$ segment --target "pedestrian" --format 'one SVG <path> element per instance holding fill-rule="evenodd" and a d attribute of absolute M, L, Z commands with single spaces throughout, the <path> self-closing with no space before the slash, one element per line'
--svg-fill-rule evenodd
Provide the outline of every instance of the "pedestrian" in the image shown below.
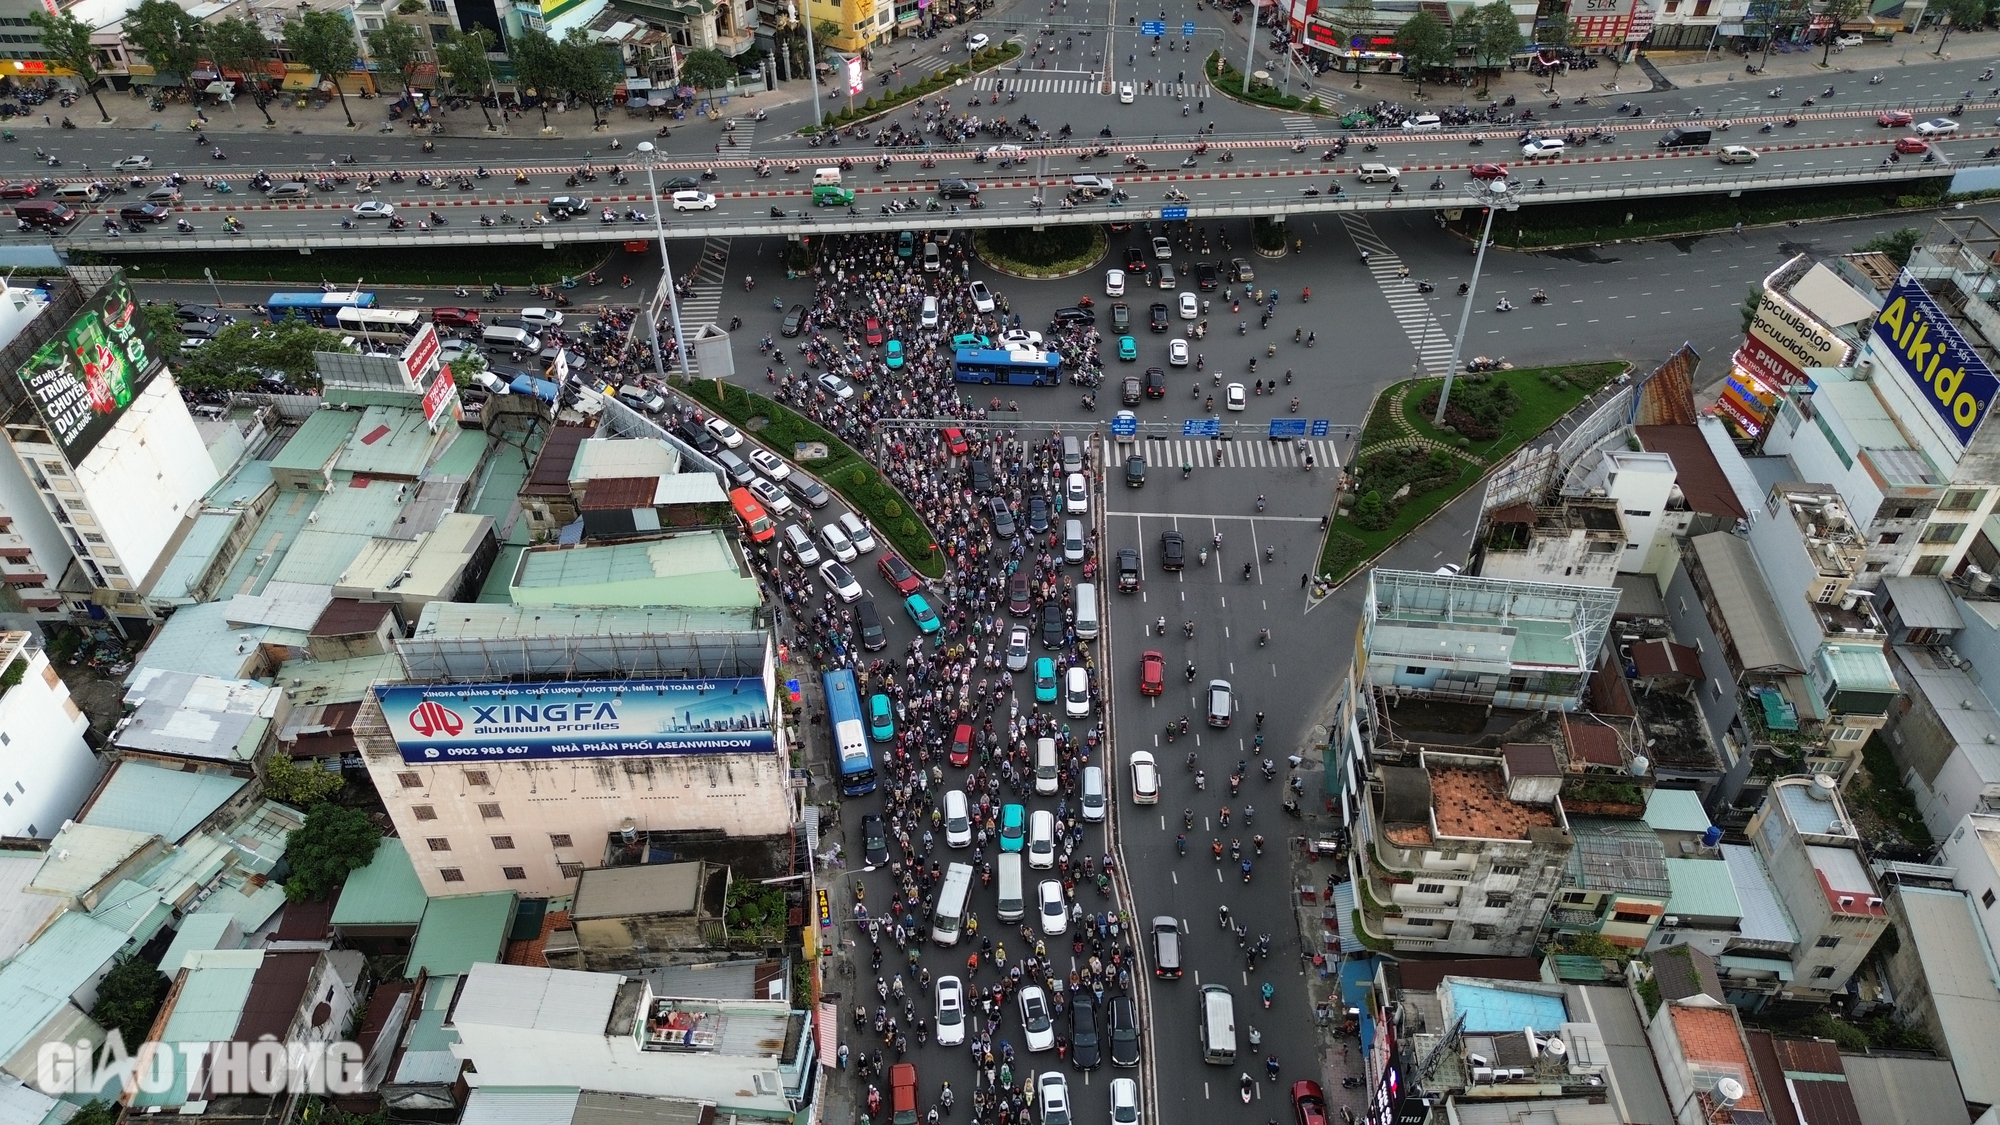
<path fill-rule="evenodd" d="M 1309 573 L 1302 573 L 1301 578 L 1301 588 L 1305 588 L 1309 582 Z"/>

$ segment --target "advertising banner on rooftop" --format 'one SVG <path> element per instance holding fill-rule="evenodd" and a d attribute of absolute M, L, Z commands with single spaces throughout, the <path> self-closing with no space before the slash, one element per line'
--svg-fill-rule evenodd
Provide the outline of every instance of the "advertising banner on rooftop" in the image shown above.
<path fill-rule="evenodd" d="M 85 301 L 84 307 L 17 369 L 17 375 L 66 459 L 74 466 L 82 461 L 164 366 L 164 355 L 149 336 L 125 280 L 120 275 Z"/>
<path fill-rule="evenodd" d="M 1906 271 L 1891 292 L 1872 329 L 1882 351 L 1910 384 L 1918 398 L 1928 404 L 1960 446 L 1968 444 L 1991 408 L 2000 382 L 1914 277 Z"/>
<path fill-rule="evenodd" d="M 1801 372 L 1812 367 L 1838 368 L 1850 365 L 1854 355 L 1854 348 L 1831 329 L 1784 299 L 1766 291 L 1753 316 L 1748 335 L 1750 340 L 1760 342 Z"/>
<path fill-rule="evenodd" d="M 753 677 L 704 680 L 643 680 L 382 686 L 374 689 L 390 730 L 406 762 L 587 759 L 604 757 L 773 752 L 776 746 L 764 680 Z"/>

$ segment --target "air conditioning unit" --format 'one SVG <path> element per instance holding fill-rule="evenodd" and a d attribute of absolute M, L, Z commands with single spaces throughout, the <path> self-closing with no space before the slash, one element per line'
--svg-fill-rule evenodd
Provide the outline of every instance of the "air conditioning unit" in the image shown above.
<path fill-rule="evenodd" d="M 1677 928 L 1680 924 L 1680 916 L 1667 915 L 1662 917 L 1661 924 L 1664 928 Z"/>
<path fill-rule="evenodd" d="M 1496 1081 L 1495 1072 L 1491 1067 L 1473 1067 L 1472 1074 L 1472 1084 L 1489 1083 Z"/>

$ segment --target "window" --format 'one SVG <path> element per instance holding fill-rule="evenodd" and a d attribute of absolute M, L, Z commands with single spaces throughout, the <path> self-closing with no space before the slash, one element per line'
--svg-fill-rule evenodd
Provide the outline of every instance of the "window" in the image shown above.
<path fill-rule="evenodd" d="M 511 880 L 526 880 L 525 869 L 521 867 L 510 867 L 502 868 L 504 878 Z"/>
<path fill-rule="evenodd" d="M 1496 909 L 1503 909 L 1509 906 L 1511 902 L 1511 895 L 1504 893 L 1488 893 L 1485 897 L 1485 907 Z"/>
<path fill-rule="evenodd" d="M 449 852 L 451 849 L 448 838 L 427 838 L 427 845 L 429 850 L 433 852 Z"/>
<path fill-rule="evenodd" d="M 1962 523 L 1935 523 L 1927 526 L 1921 536 L 1921 542 L 1928 544 L 1954 544 L 1962 535 L 1967 525 Z"/>
<path fill-rule="evenodd" d="M 1864 568 L 1864 572 L 1872 574 L 1880 573 L 1886 568 L 1886 564 L 1882 562 L 1868 562 Z"/>
<path fill-rule="evenodd" d="M 1916 518 L 1918 511 L 1917 507 L 1909 506 L 1903 506 L 1895 509 L 1893 518 L 1900 519 L 1909 519 Z"/>
<path fill-rule="evenodd" d="M 440 870 L 440 876 L 444 882 L 464 882 L 464 877 L 461 869 L 455 868 L 444 868 Z"/>
<path fill-rule="evenodd" d="M 1614 911 L 1612 917 L 1615 922 L 1630 924 L 1650 924 L 1654 919 L 1654 915 L 1625 911 Z"/>
<path fill-rule="evenodd" d="M 1484 924 L 1474 924 L 1472 936 L 1474 940 L 1493 940 L 1497 933 L 1495 926 Z"/>
<path fill-rule="evenodd" d="M 502 817 L 500 804 L 495 803 L 481 803 L 478 808 L 482 818 L 491 819 L 497 819 Z"/>
<path fill-rule="evenodd" d="M 512 836 L 492 836 L 490 838 L 492 847 L 496 850 L 512 850 L 515 846 Z"/>
<path fill-rule="evenodd" d="M 1878 539 L 1878 545 L 1895 545 L 1900 541 L 1901 533 L 1897 532 L 1888 532 L 1881 535 Z"/>
<path fill-rule="evenodd" d="M 1632 510 L 1628 509 L 1623 512 L 1625 516 L 1637 518 L 1646 518 L 1652 515 L 1651 510 Z"/>
<path fill-rule="evenodd" d="M 1509 876 L 1520 875 L 1522 868 L 1518 865 L 1511 865 L 1495 864 L 1491 869 L 1492 874 L 1498 876 Z"/>
<path fill-rule="evenodd" d="M 1978 509 L 1983 501 L 1983 490 L 1951 490 L 1946 493 L 1939 506 L 1940 510 L 1951 511 L 1970 511 Z"/>
<path fill-rule="evenodd" d="M 1425 675 L 1427 671 L 1426 666 L 1407 666 L 1405 670 L 1406 674 L 1413 675 Z"/>
<path fill-rule="evenodd" d="M 466 784 L 478 786 L 487 787 L 491 785 L 488 772 L 484 770 L 466 770 L 465 775 Z"/>
<path fill-rule="evenodd" d="M 571 835 L 567 834 L 550 834 L 550 843 L 553 848 L 569 848 L 573 847 Z"/>
<path fill-rule="evenodd" d="M 1589 898 L 1588 894 L 1581 892 L 1567 892 L 1561 896 L 1563 902 L 1569 904 L 1583 904 L 1587 902 Z"/>
<path fill-rule="evenodd" d="M 397 775 L 402 788 L 420 788 L 424 784 L 421 775 L 415 772 L 402 772 Z"/>
<path fill-rule="evenodd" d="M 1661 930 L 1659 940 L 1662 945 L 1672 945 L 1677 941 L 1678 937 L 1677 932 L 1669 930 Z"/>
<path fill-rule="evenodd" d="M 445 0 L 430 0 L 431 12 L 438 14 L 446 14 L 448 10 Z"/>
<path fill-rule="evenodd" d="M 1821 935 L 1816 942 L 1816 948 L 1829 949 L 1834 948 L 1838 946 L 1841 939 L 1836 935 Z"/>
<path fill-rule="evenodd" d="M 1990 888 L 1983 892 L 1981 898 L 1982 906 L 1986 908 L 1991 908 L 1996 900 L 1995 892 Z"/>
<path fill-rule="evenodd" d="M 419 821 L 428 821 L 436 819 L 435 809 L 431 806 L 413 806 L 412 811 L 414 818 Z"/>
<path fill-rule="evenodd" d="M 1844 728 L 1835 735 L 1837 741 L 1859 741 L 1864 740 L 1868 732 L 1866 728 Z"/>
<path fill-rule="evenodd" d="M 1814 971 L 1813 980 L 1820 981 L 1827 980 L 1833 976 L 1834 970 L 1831 966 L 1821 966 Z"/>
<path fill-rule="evenodd" d="M 1445 893 L 1445 886 L 1441 884 L 1429 883 L 1420 883 L 1416 885 L 1416 890 L 1418 894 L 1441 895 Z"/>
<path fill-rule="evenodd" d="M 1946 555 L 1921 555 L 1917 560 L 1910 573 L 1914 576 L 1936 576 L 1942 573 Z"/>
<path fill-rule="evenodd" d="M 577 878 L 583 873 L 584 865 L 579 863 L 560 863 L 559 868 L 561 876 L 566 879 Z"/>
<path fill-rule="evenodd" d="M 1839 591 L 1837 584 L 1827 583 L 1821 588 L 1815 600 L 1820 604 L 1828 604 L 1834 601 L 1838 595 Z"/>

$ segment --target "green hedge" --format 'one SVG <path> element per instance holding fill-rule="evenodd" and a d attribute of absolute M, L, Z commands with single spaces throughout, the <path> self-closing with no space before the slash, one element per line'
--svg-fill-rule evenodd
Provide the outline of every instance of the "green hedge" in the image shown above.
<path fill-rule="evenodd" d="M 1532 190 L 1522 199 L 1527 205 L 1495 222 L 1494 237 L 1497 245 L 1528 249 L 1610 240 L 1651 240 L 1692 233 L 1728 230 L 1739 221 L 1748 226 L 1766 226 L 1788 221 L 1838 218 L 1939 205 L 1950 182 L 1948 177 L 1749 192 L 1739 196 L 1695 195 L 1648 198 L 1642 206 L 1625 199 L 1537 206 Z M 1470 240 L 1476 237 L 1476 219 L 1462 219 L 1451 226 Z"/>
<path fill-rule="evenodd" d="M 1206 63 L 1206 71 L 1216 92 L 1233 99 L 1283 110 L 1318 114 L 1326 111 L 1317 98 L 1303 99 L 1283 92 L 1273 85 L 1253 79 L 1249 91 L 1245 93 L 1242 73 L 1221 58 L 1221 53 L 1212 51 Z"/>
<path fill-rule="evenodd" d="M 1086 247 L 1075 255 L 1042 263 L 1030 263 L 1014 256 L 1006 246 L 995 246 L 995 238 L 1006 241 L 1010 234 L 1009 229 L 982 230 L 975 233 L 975 252 L 982 261 L 1000 271 L 1031 278 L 1042 277 L 1056 278 L 1074 275 L 1093 266 L 1108 253 L 1108 235 L 1101 225 L 1084 226 L 1060 226 L 1045 228 L 1044 232 L 1078 232 L 1086 236 Z"/>
<path fill-rule="evenodd" d="M 956 64 L 931 73 L 920 82 L 871 97 L 852 108 L 843 107 L 839 112 L 827 116 L 825 128 L 830 129 L 840 127 L 893 111 L 901 106 L 951 87 L 960 79 L 1015 61 L 1023 53 L 1019 42 L 1009 41 L 980 50 L 966 63 Z M 798 130 L 801 135 L 810 135 L 819 130 L 809 126 Z"/>
<path fill-rule="evenodd" d="M 936 549 L 937 537 L 901 492 L 847 444 L 811 420 L 785 406 L 733 384 L 697 379 L 690 383 L 677 383 L 683 391 L 739 426 L 756 433 L 759 439 L 787 454 L 798 443 L 818 442 L 828 447 L 828 459 L 811 467 L 821 480 L 866 517 L 877 533 L 893 545 L 913 568 L 933 579 L 944 576 L 944 554 Z M 752 427 L 752 419 L 762 419 L 762 426 Z"/>

